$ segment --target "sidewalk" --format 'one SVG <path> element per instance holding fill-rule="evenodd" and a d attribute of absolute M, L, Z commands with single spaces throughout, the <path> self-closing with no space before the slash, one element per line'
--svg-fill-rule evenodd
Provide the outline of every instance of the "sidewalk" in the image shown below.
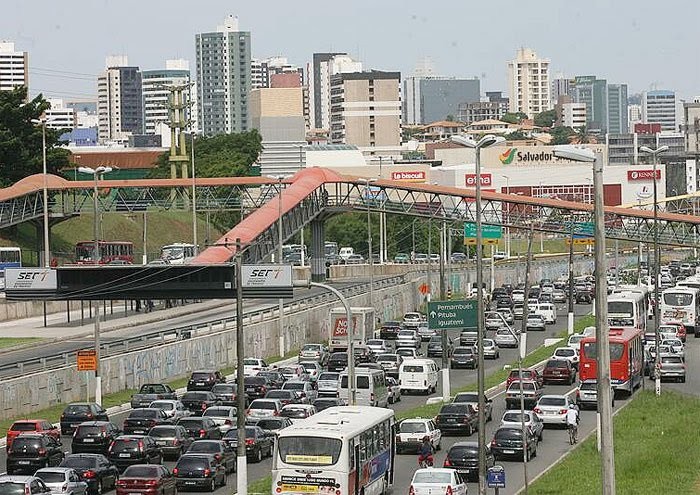
<path fill-rule="evenodd" d="M 89 306 L 86 301 L 84 309 L 84 317 L 81 324 L 81 309 L 71 311 L 70 322 L 67 321 L 67 312 L 65 311 L 46 315 L 47 326 L 44 327 L 44 315 L 14 320 L 0 322 L 0 337 L 28 338 L 33 337 L 56 340 L 92 335 L 94 327 L 94 302 L 93 306 L 93 318 L 90 318 Z M 209 300 L 198 303 L 191 303 L 166 309 L 162 306 L 158 306 L 152 311 L 148 313 L 132 311 L 129 304 L 125 315 L 124 304 L 114 305 L 112 314 L 109 303 L 106 307 L 108 314 L 102 314 L 104 306 L 100 305 L 101 313 L 101 333 L 106 333 L 117 330 L 170 319 L 232 304 L 229 300 Z M 17 348 L 7 348 L 12 350 Z"/>

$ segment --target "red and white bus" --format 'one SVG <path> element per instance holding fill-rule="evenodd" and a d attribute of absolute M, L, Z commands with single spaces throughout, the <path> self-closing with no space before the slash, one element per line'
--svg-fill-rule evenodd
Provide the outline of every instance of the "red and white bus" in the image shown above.
<path fill-rule="evenodd" d="M 646 329 L 648 316 L 648 303 L 649 305 L 648 292 L 643 288 L 631 287 L 616 291 L 609 295 L 607 299 L 608 313 L 608 323 L 611 330 L 618 329 L 636 329 L 643 333 Z"/>
<path fill-rule="evenodd" d="M 133 264 L 133 257 L 134 247 L 132 242 L 124 241 L 99 241 L 99 248 L 100 258 L 95 264 L 94 255 L 94 251 L 95 241 L 81 241 L 76 244 L 75 251 L 75 262 L 78 264 L 84 264 L 88 265 L 97 264 Z"/>
<path fill-rule="evenodd" d="M 637 329 L 629 328 L 622 329 L 611 329 L 609 333 L 610 359 L 610 370 L 611 384 L 614 389 L 624 391 L 630 394 L 641 384 L 643 377 L 643 332 Z M 597 344 L 595 336 L 585 337 L 580 342 L 580 351 L 579 372 L 580 380 L 597 379 Z"/>

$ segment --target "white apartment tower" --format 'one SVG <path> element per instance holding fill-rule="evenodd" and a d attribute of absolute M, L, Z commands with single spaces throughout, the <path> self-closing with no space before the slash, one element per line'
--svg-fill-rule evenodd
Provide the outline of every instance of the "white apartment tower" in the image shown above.
<path fill-rule="evenodd" d="M 142 85 L 144 116 L 144 134 L 160 134 L 165 144 L 170 138 L 170 130 L 166 123 L 170 120 L 169 107 L 171 93 L 169 87 L 184 87 L 184 93 L 185 105 L 190 101 L 190 78 L 189 61 L 181 59 L 166 60 L 165 69 L 147 70 L 142 72 Z M 191 109 L 186 109 L 185 113 L 188 118 L 191 113 Z"/>
<path fill-rule="evenodd" d="M 652 124 L 660 124 L 662 131 L 677 131 L 676 120 L 676 97 L 675 92 L 668 90 L 655 90 L 642 93 L 642 119 L 643 123 Z"/>
<path fill-rule="evenodd" d="M 550 63 L 549 59 L 541 59 L 531 48 L 520 48 L 517 53 L 515 60 L 509 61 L 507 65 L 508 70 L 509 112 L 521 112 L 527 114 L 530 118 L 539 113 L 552 108 L 550 93 L 549 67 Z"/>
<path fill-rule="evenodd" d="M 343 53 L 315 53 L 313 57 L 313 67 L 307 78 L 309 86 L 311 126 L 320 129 L 330 130 L 331 96 L 331 76 L 339 74 L 362 72 L 362 63 Z"/>
<path fill-rule="evenodd" d="M 125 142 L 130 135 L 143 133 L 143 110 L 141 73 L 138 67 L 128 65 L 128 60 L 126 56 L 107 56 L 105 71 L 98 76 L 98 101 L 97 105 L 98 125 L 98 137 L 101 142 Z"/>
<path fill-rule="evenodd" d="M 28 74 L 28 52 L 15 51 L 15 46 L 13 42 L 0 40 L 0 91 L 5 90 L 11 90 L 22 85 L 28 88 L 29 83 Z"/>

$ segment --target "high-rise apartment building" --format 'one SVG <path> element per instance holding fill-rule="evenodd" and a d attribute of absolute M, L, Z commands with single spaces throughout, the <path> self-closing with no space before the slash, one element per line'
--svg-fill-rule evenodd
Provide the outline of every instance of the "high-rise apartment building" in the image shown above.
<path fill-rule="evenodd" d="M 474 103 L 480 101 L 480 82 L 478 78 L 466 79 L 434 76 L 428 77 L 413 76 L 404 80 L 402 98 L 403 104 L 402 115 L 403 123 L 412 125 L 419 124 L 425 124 L 445 120 L 449 114 L 455 118 L 459 111 L 459 105 L 463 103 Z"/>
<path fill-rule="evenodd" d="M 46 119 L 46 127 L 54 129 L 75 129 L 78 125 L 77 113 L 75 109 L 65 105 L 63 99 L 57 98 L 46 98 L 51 107 L 45 111 L 44 115 Z"/>
<path fill-rule="evenodd" d="M 166 124 L 170 120 L 169 113 L 169 107 L 171 94 L 170 87 L 184 87 L 184 104 L 188 105 L 190 90 L 190 77 L 189 62 L 181 59 L 175 60 L 166 60 L 165 69 L 148 70 L 142 71 L 142 88 L 144 115 L 144 134 L 163 134 L 167 125 L 159 125 Z M 186 117 L 190 113 L 186 106 L 185 113 Z"/>
<path fill-rule="evenodd" d="M 354 59 L 345 53 L 314 53 L 313 58 L 313 64 L 312 71 L 308 76 L 310 100 L 309 104 L 311 116 L 311 124 L 317 129 L 330 129 L 330 123 L 331 77 L 337 74 L 362 72 L 362 63 Z"/>
<path fill-rule="evenodd" d="M 28 52 L 16 51 L 14 42 L 0 40 L 0 91 L 5 90 L 10 90 L 20 86 L 24 86 L 28 88 L 29 84 L 28 69 Z"/>
<path fill-rule="evenodd" d="M 550 97 L 552 102 L 556 104 L 561 96 L 570 96 L 572 92 L 574 85 L 574 81 L 571 79 L 559 74 L 556 78 L 552 79 L 551 86 L 551 93 Z"/>
<path fill-rule="evenodd" d="M 331 115 L 330 142 L 336 144 L 347 144 L 354 145 L 366 152 L 395 152 L 400 145 L 401 139 L 401 121 L 400 72 L 373 71 L 335 74 L 331 79 Z"/>
<path fill-rule="evenodd" d="M 249 31 L 240 31 L 238 17 L 228 16 L 222 25 L 213 32 L 195 34 L 196 54 L 197 118 L 200 132 L 205 135 L 212 135 L 245 131 L 249 129 L 249 116 L 248 99 L 251 88 L 251 35 Z"/>
<path fill-rule="evenodd" d="M 539 58 L 535 52 L 528 48 L 520 48 L 514 60 L 508 62 L 507 66 L 508 70 L 509 106 L 510 112 L 523 112 L 531 118 L 539 113 L 553 108 L 550 95 L 549 67 L 550 63 L 549 59 Z"/>
<path fill-rule="evenodd" d="M 560 95 L 555 106 L 556 114 L 556 125 L 559 126 L 569 127 L 573 129 L 579 129 L 586 126 L 586 107 L 585 103 L 577 102 L 573 102 L 571 96 L 565 95 Z"/>
<path fill-rule="evenodd" d="M 98 120 L 98 137 L 101 142 L 114 141 L 123 142 L 128 141 L 128 137 L 133 134 L 139 134 L 143 132 L 143 109 L 141 73 L 139 67 L 128 65 L 128 60 L 126 56 L 118 56 L 114 57 L 107 57 L 105 71 L 98 76 L 98 104 L 97 108 Z"/>
<path fill-rule="evenodd" d="M 642 94 L 642 122 L 649 124 L 656 123 L 661 124 L 662 131 L 672 131 L 677 130 L 676 123 L 676 99 L 675 92 L 668 90 L 655 90 L 651 91 L 647 91 Z"/>
<path fill-rule="evenodd" d="M 626 84 L 607 84 L 607 108 L 608 112 L 607 121 L 607 132 L 612 133 L 625 133 L 629 132 L 628 99 L 628 92 Z"/>
<path fill-rule="evenodd" d="M 457 121 L 462 122 L 468 125 L 483 120 L 500 120 L 508 111 L 509 102 L 507 97 L 503 97 L 501 91 L 495 91 L 491 92 L 486 92 L 486 97 L 487 101 L 479 101 L 471 103 L 460 103 L 458 107 Z"/>
<path fill-rule="evenodd" d="M 298 81 L 298 87 L 304 86 L 305 81 L 303 68 L 289 63 L 286 57 L 277 56 L 262 60 L 253 59 L 251 63 L 252 89 L 272 87 L 272 76 L 277 75 L 293 75 Z"/>

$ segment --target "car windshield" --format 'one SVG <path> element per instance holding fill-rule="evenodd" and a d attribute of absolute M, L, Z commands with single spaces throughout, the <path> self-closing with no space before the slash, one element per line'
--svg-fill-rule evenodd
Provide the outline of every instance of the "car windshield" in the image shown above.
<path fill-rule="evenodd" d="M 430 470 L 426 470 L 417 471 L 414 475 L 413 479 L 413 483 L 440 484 L 449 484 L 452 480 L 452 476 L 450 472 Z"/>
<path fill-rule="evenodd" d="M 346 361 L 348 360 L 348 356 L 346 352 L 339 352 L 333 354 L 330 359 L 336 361 Z"/>
<path fill-rule="evenodd" d="M 688 306 L 692 303 L 693 295 L 691 294 L 675 292 L 666 292 L 662 295 L 664 304 L 671 306 Z"/>
<path fill-rule="evenodd" d="M 455 396 L 453 402 L 457 403 L 460 402 L 478 402 L 478 394 L 474 393 L 460 393 Z"/>
<path fill-rule="evenodd" d="M 285 390 L 289 390 L 304 391 L 306 388 L 306 382 L 286 382 L 283 386 L 284 391 Z"/>
<path fill-rule="evenodd" d="M 342 449 L 342 441 L 338 439 L 304 436 L 290 436 L 278 438 L 278 447 L 279 457 L 282 462 L 293 465 L 320 466 L 329 466 L 337 463 Z"/>
<path fill-rule="evenodd" d="M 168 438 L 175 437 L 177 431 L 175 427 L 169 427 L 156 427 L 152 428 L 149 432 L 149 437 L 160 438 Z"/>
<path fill-rule="evenodd" d="M 182 397 L 183 401 L 187 400 L 196 401 L 202 401 L 206 400 L 210 397 L 209 396 L 207 392 L 185 392 Z"/>
<path fill-rule="evenodd" d="M 16 422 L 11 426 L 10 430 L 13 431 L 35 431 L 37 426 L 36 423 L 28 422 Z"/>
<path fill-rule="evenodd" d="M 681 357 L 679 356 L 662 356 L 660 361 L 664 364 L 679 364 L 683 362 Z"/>
<path fill-rule="evenodd" d="M 447 404 L 443 406 L 440 410 L 440 414 L 464 414 L 468 412 L 468 406 L 465 404 L 458 403 L 456 404 Z"/>
<path fill-rule="evenodd" d="M 413 356 L 414 354 L 413 350 L 411 349 L 397 349 L 396 354 L 400 356 Z"/>
<path fill-rule="evenodd" d="M 198 453 L 217 453 L 221 451 L 220 444 L 212 441 L 197 441 L 193 442 L 187 452 Z"/>
<path fill-rule="evenodd" d="M 474 354 L 472 348 L 458 347 L 454 349 L 453 354 L 458 355 L 470 355 Z"/>
<path fill-rule="evenodd" d="M 405 421 L 400 424 L 400 433 L 427 433 L 427 428 L 424 422 L 417 422 Z"/>
<path fill-rule="evenodd" d="M 129 413 L 129 418 L 157 418 L 158 416 L 159 410 L 155 409 L 134 409 Z"/>
<path fill-rule="evenodd" d="M 262 419 L 256 423 L 256 427 L 257 426 L 265 430 L 276 430 L 281 429 L 284 425 L 283 420 L 279 419 Z"/>
<path fill-rule="evenodd" d="M 403 367 L 403 371 L 405 372 L 414 373 L 423 373 L 424 369 L 423 365 L 404 365 Z"/>
<path fill-rule="evenodd" d="M 159 478 L 159 469 L 155 466 L 149 466 L 137 465 L 135 466 L 130 466 L 121 474 L 120 478 Z M 190 449 L 191 451 L 194 446 L 194 443 Z"/>
<path fill-rule="evenodd" d="M 296 408 L 283 408 L 280 414 L 283 417 L 299 419 L 308 417 L 308 410 L 304 408 L 298 407 Z"/>
<path fill-rule="evenodd" d="M 244 380 L 244 384 L 247 385 L 266 385 L 268 380 L 264 377 L 255 376 L 253 377 L 245 377 Z"/>
<path fill-rule="evenodd" d="M 504 414 L 502 421 L 505 422 L 515 422 L 519 423 L 522 421 L 520 412 L 509 412 Z M 524 415 L 525 423 L 529 422 L 531 418 L 530 419 L 529 413 L 526 412 Z"/>
<path fill-rule="evenodd" d="M 321 347 L 320 345 L 312 344 L 307 344 L 302 347 L 302 352 L 316 352 L 320 351 Z"/>
<path fill-rule="evenodd" d="M 12 451 L 29 450 L 36 450 L 40 448 L 41 442 L 39 438 L 35 438 L 21 436 L 16 438 L 12 443 Z"/>
<path fill-rule="evenodd" d="M 597 383 L 595 382 L 582 382 L 579 387 L 580 390 L 588 390 L 597 391 Z"/>
<path fill-rule="evenodd" d="M 212 393 L 217 394 L 235 394 L 236 390 L 236 386 L 231 384 L 217 384 L 211 389 Z"/>
<path fill-rule="evenodd" d="M 377 357 L 376 361 L 379 362 L 394 362 L 398 361 L 398 355 L 392 354 L 381 354 Z"/>
<path fill-rule="evenodd" d="M 563 360 L 549 360 L 546 364 L 546 368 L 567 368 L 567 361 Z"/>
<path fill-rule="evenodd" d="M 34 475 L 41 479 L 46 483 L 63 483 L 65 480 L 65 476 L 64 472 L 48 471 L 39 471 Z"/>
<path fill-rule="evenodd" d="M 250 409 L 274 410 L 276 409 L 276 405 L 274 402 L 270 401 L 258 400 L 254 400 L 250 405 Z"/>
<path fill-rule="evenodd" d="M 175 404 L 170 402 L 162 402 L 154 401 L 149 405 L 153 408 L 161 409 L 162 410 L 167 411 L 175 409 Z"/>
<path fill-rule="evenodd" d="M 182 471 L 203 471 L 208 468 L 209 468 L 209 464 L 206 458 L 202 457 L 194 456 L 187 456 L 185 455 L 180 458 L 177 464 L 177 468 Z"/>
<path fill-rule="evenodd" d="M 512 428 L 505 429 L 499 429 L 494 436 L 498 439 L 518 439 L 522 438 L 522 431 L 518 429 Z"/>
<path fill-rule="evenodd" d="M 610 361 L 619 361 L 624 353 L 624 344 L 620 343 L 616 343 L 610 342 Z M 583 353 L 587 359 L 596 359 L 597 353 L 597 346 L 596 342 L 583 342 Z"/>
<path fill-rule="evenodd" d="M 399 338 L 402 337 L 404 337 L 411 338 L 415 336 L 414 332 L 410 331 L 400 331 L 398 334 Z"/>
<path fill-rule="evenodd" d="M 548 397 L 546 396 L 541 398 L 538 404 L 541 406 L 566 406 L 567 402 L 566 398 L 562 397 Z"/>
<path fill-rule="evenodd" d="M 193 374 L 192 372 L 191 380 L 194 381 L 206 381 L 210 379 L 211 375 L 210 373 L 204 372 L 194 372 Z"/>
<path fill-rule="evenodd" d="M 522 389 L 525 391 L 530 391 L 535 390 L 535 385 L 531 382 L 523 381 L 522 384 Z M 519 392 L 520 388 L 520 382 L 519 380 L 514 382 L 510 384 L 509 391 L 512 392 Z"/>
<path fill-rule="evenodd" d="M 82 415 L 89 414 L 90 410 L 89 406 L 85 405 L 70 405 L 65 409 L 64 414 L 69 415 Z"/>
<path fill-rule="evenodd" d="M 339 377 L 339 373 L 326 372 L 325 373 L 321 373 L 318 378 L 319 381 L 337 381 Z"/>
<path fill-rule="evenodd" d="M 21 482 L 0 481 L 0 495 L 25 495 L 25 484 Z"/>
<path fill-rule="evenodd" d="M 455 458 L 474 458 L 478 456 L 478 446 L 454 446 L 449 450 L 448 457 Z"/>
<path fill-rule="evenodd" d="M 575 351 L 572 349 L 558 349 L 555 351 L 555 355 L 565 357 L 570 357 L 575 355 Z"/>

